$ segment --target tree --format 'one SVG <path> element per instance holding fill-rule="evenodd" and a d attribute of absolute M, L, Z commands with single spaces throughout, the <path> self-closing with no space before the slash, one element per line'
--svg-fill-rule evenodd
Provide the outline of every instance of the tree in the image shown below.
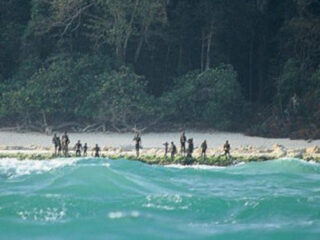
<path fill-rule="evenodd" d="M 101 101 L 98 109 L 100 109 L 97 120 L 109 126 L 118 131 L 130 131 L 138 127 L 142 128 L 151 124 L 160 119 L 161 115 L 155 99 L 147 94 L 145 91 L 146 83 L 143 78 L 137 75 L 125 67 L 121 67 L 118 71 L 113 71 L 110 73 L 105 73 L 99 76 L 99 77 L 103 83 L 103 86 L 99 93 Z"/>
<path fill-rule="evenodd" d="M 136 61 L 139 57 L 143 41 L 148 31 L 150 25 L 154 23 L 160 23 L 165 21 L 166 14 L 165 11 L 166 1 L 160 0 L 151 1 L 143 0 L 132 0 L 128 1 L 124 0 L 98 0 L 97 13 L 99 14 L 91 15 L 92 18 L 90 22 L 87 26 L 91 31 L 90 36 L 98 46 L 103 45 L 106 43 L 110 44 L 115 50 L 115 54 L 120 63 L 126 63 L 127 57 L 127 51 L 129 42 L 133 35 L 141 35 L 135 54 Z"/>
<path fill-rule="evenodd" d="M 175 118 L 181 121 L 200 121 L 218 129 L 229 129 L 233 127 L 237 127 L 238 122 L 245 110 L 245 102 L 241 92 L 240 86 L 236 79 L 237 75 L 236 73 L 230 65 L 222 65 L 216 68 L 212 68 L 202 73 L 197 72 L 191 72 L 177 79 L 174 89 L 163 97 L 163 101 L 169 105 L 168 118 Z"/>

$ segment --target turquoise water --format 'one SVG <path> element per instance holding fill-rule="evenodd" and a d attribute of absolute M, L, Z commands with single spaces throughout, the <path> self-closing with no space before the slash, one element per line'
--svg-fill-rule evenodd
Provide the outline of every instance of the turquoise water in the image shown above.
<path fill-rule="evenodd" d="M 260 163 L 253 163 L 224 168 L 204 167 L 183 168 L 178 166 L 165 167 L 159 166 L 151 166 L 137 162 L 123 160 L 87 159 L 62 159 L 43 161 L 0 159 L 0 239 L 30 239 L 34 240 L 71 239 L 212 239 L 261 240 L 265 239 L 316 240 L 320 239 L 320 165 L 296 160 L 279 160 Z"/>

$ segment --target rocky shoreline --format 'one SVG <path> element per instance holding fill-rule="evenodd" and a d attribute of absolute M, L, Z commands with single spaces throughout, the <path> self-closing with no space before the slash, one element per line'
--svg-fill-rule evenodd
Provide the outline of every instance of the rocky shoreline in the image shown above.
<path fill-rule="evenodd" d="M 173 162 L 170 157 L 164 157 L 164 149 L 156 148 L 150 148 L 142 149 L 139 158 L 136 157 L 135 150 L 133 148 L 111 147 L 101 147 L 101 157 L 113 159 L 117 159 L 122 158 L 130 160 L 135 160 L 150 164 L 162 164 L 160 165 L 177 164 L 188 165 L 195 164 L 221 166 L 227 166 L 237 164 L 241 162 L 255 162 L 271 160 L 282 158 L 295 158 L 308 161 L 312 161 L 320 163 L 320 148 L 316 146 L 298 149 L 290 149 L 278 144 L 268 148 L 248 146 L 235 148 L 231 150 L 232 158 L 227 158 L 222 156 L 223 150 L 222 148 L 210 148 L 208 149 L 206 158 L 201 157 L 201 148 L 196 148 L 193 155 L 193 158 L 187 158 L 177 154 Z M 19 146 L 0 146 L 0 158 L 11 158 L 40 160 L 47 159 L 60 158 L 60 156 L 54 156 L 52 147 L 51 148 L 32 145 L 27 147 Z M 73 149 L 70 153 L 70 157 L 76 157 Z M 91 157 L 91 148 L 87 157 Z"/>

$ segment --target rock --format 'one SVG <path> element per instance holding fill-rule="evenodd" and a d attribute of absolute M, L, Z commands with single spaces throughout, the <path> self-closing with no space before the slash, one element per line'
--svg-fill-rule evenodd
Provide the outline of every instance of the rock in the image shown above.
<path fill-rule="evenodd" d="M 160 157 L 164 156 L 164 150 L 163 149 L 159 149 L 157 150 L 155 155 L 158 157 Z M 169 156 L 169 153 L 168 154 Z"/>
<path fill-rule="evenodd" d="M 306 153 L 310 155 L 318 153 L 320 153 L 320 150 L 318 146 L 312 146 L 314 147 L 310 147 L 306 149 Z"/>
<path fill-rule="evenodd" d="M 153 148 L 149 149 L 145 149 L 143 150 L 143 154 L 146 155 L 152 156 L 156 155 L 156 152 L 157 150 Z"/>
<path fill-rule="evenodd" d="M 303 159 L 303 156 L 305 152 L 305 149 L 297 149 L 295 150 L 290 150 L 287 152 L 287 156 L 289 157 Z"/>
<path fill-rule="evenodd" d="M 272 155 L 273 155 L 278 158 L 285 157 L 287 155 L 287 151 L 285 147 L 281 145 L 277 144 L 276 144 L 272 146 Z"/>
<path fill-rule="evenodd" d="M 196 148 L 194 151 L 194 155 L 196 156 L 200 156 L 202 151 L 201 148 Z"/>
<path fill-rule="evenodd" d="M 102 151 L 107 151 L 105 152 L 109 151 L 109 147 L 105 146 L 103 148 L 102 146 Z"/>
<path fill-rule="evenodd" d="M 116 155 L 117 154 L 121 154 L 123 151 L 122 147 L 118 148 L 115 150 Z"/>
<path fill-rule="evenodd" d="M 282 145 L 278 144 L 274 144 L 272 147 L 273 150 L 281 148 L 279 149 L 287 149 Z"/>

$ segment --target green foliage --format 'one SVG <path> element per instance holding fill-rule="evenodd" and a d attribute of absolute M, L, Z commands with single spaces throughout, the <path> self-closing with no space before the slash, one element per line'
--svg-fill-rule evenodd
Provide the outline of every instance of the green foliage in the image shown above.
<path fill-rule="evenodd" d="M 222 0 L 181 1 L 155 0 L 24 0 L 2 0 L 0 4 L 0 118 L 2 125 L 29 124 L 43 121 L 52 124 L 68 121 L 103 124 L 107 127 L 119 128 L 154 123 L 164 115 L 167 122 L 182 123 L 232 130 L 240 124 L 245 127 L 253 123 L 241 119 L 249 114 L 247 103 L 261 111 L 253 121 L 257 122 L 257 129 L 262 129 L 262 134 L 269 136 L 281 132 L 281 136 L 306 126 L 312 126 L 311 133 L 319 124 L 319 103 L 320 5 L 318 0 L 248 1 Z M 298 111 L 288 111 L 288 105 L 296 93 L 300 104 Z M 220 66 L 222 62 L 229 65 Z"/>
<path fill-rule="evenodd" d="M 136 124 L 137 126 L 152 120 L 157 112 L 156 100 L 146 93 L 146 81 L 141 77 L 132 72 L 129 68 L 121 67 L 119 70 L 101 74 L 98 78 L 103 84 L 101 90 L 99 91 L 100 101 L 99 109 L 100 109 L 98 117 L 104 122 L 110 124 L 113 128 L 118 129 L 125 128 L 129 129 Z"/>
<path fill-rule="evenodd" d="M 277 85 L 278 95 L 282 104 L 286 105 L 291 97 L 295 94 L 300 94 L 304 90 L 306 86 L 304 81 L 303 80 L 302 73 L 298 62 L 294 59 L 289 59 L 285 64 L 281 75 L 277 80 Z"/>
<path fill-rule="evenodd" d="M 320 64 L 317 69 L 312 75 L 311 79 L 311 83 L 310 90 L 314 91 L 317 96 L 320 97 Z"/>
<path fill-rule="evenodd" d="M 28 116 L 36 118 L 44 114 L 50 119 L 54 120 L 73 118 L 77 116 L 81 116 L 91 111 L 84 108 L 88 107 L 87 95 L 92 92 L 96 92 L 101 88 L 102 84 L 97 77 L 101 72 L 108 69 L 108 63 L 96 57 L 84 56 L 78 58 L 74 58 L 63 56 L 56 56 L 56 57 L 48 59 L 46 63 L 35 72 L 31 76 L 29 71 L 34 67 L 29 63 L 32 61 L 26 61 L 16 78 L 19 79 L 23 75 L 28 78 L 10 91 L 3 93 L 2 98 L 2 105 L 1 114 L 2 116 L 19 114 L 23 116 Z"/>
<path fill-rule="evenodd" d="M 310 110 L 310 114 L 312 114 L 311 119 L 314 119 L 314 124 L 318 127 L 316 128 L 320 128 L 320 65 L 312 75 L 310 81 L 311 82 L 309 91 L 307 91 L 312 93 L 310 94 L 306 97 L 308 101 L 307 103 L 310 107 L 311 111 Z"/>
<path fill-rule="evenodd" d="M 181 121 L 188 121 L 193 120 L 205 122 L 210 126 L 219 129 L 229 129 L 235 126 L 241 116 L 242 110 L 245 106 L 245 102 L 241 92 L 240 84 L 237 81 L 237 74 L 230 65 L 222 65 L 219 67 L 210 69 L 202 73 L 194 72 L 189 73 L 182 77 L 176 80 L 177 82 L 174 88 L 170 93 L 163 97 L 163 101 L 171 103 L 171 111 L 168 112 L 170 118 L 171 113 L 176 118 L 181 117 Z"/>

